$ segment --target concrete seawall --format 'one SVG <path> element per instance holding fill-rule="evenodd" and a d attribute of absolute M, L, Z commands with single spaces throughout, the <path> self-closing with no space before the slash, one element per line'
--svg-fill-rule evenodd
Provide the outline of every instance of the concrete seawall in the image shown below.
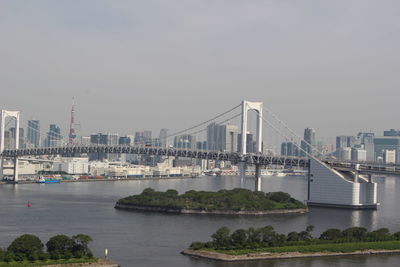
<path fill-rule="evenodd" d="M 98 262 L 90 263 L 82 263 L 66 264 L 48 265 L 41 267 L 120 267 L 119 265 L 112 262 L 108 260 L 101 259 L 100 258 Z"/>
<path fill-rule="evenodd" d="M 183 255 L 187 255 L 196 258 L 202 258 L 210 260 L 223 261 L 231 262 L 240 261 L 268 260 L 285 259 L 301 258 L 316 257 L 337 256 L 360 255 L 366 255 L 389 254 L 399 254 L 400 250 L 367 250 L 351 252 L 329 252 L 307 253 L 292 252 L 280 253 L 251 253 L 243 255 L 230 255 L 216 252 L 200 250 L 194 250 L 188 249 L 181 252 Z"/>
<path fill-rule="evenodd" d="M 115 206 L 116 209 L 129 210 L 144 211 L 157 212 L 161 212 L 181 214 L 203 214 L 226 215 L 239 215 L 258 216 L 278 214 L 300 214 L 308 212 L 308 208 L 298 209 L 279 209 L 275 210 L 255 211 L 240 211 L 218 210 L 207 211 L 201 210 L 179 209 L 175 209 L 160 207 L 152 207 L 142 206 L 123 204 L 117 203 Z"/>

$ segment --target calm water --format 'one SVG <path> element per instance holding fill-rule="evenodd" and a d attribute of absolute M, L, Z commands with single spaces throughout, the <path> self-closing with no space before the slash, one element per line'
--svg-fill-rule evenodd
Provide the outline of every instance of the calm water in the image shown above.
<path fill-rule="evenodd" d="M 140 193 L 144 188 L 151 187 L 157 190 L 175 189 L 182 193 L 191 189 L 216 191 L 223 188 L 228 189 L 240 187 L 240 179 L 236 177 L 204 177 L 206 178 L 147 181 L 130 181 L 106 182 L 50 184 L 8 185 L 0 185 L 0 246 L 4 247 L 19 235 L 26 233 L 37 234 L 45 243 L 50 236 L 61 233 L 72 235 L 80 233 L 90 234 L 95 241 L 91 246 L 96 256 L 101 256 L 105 247 L 109 249 L 111 259 L 125 267 L 130 266 L 191 266 L 195 267 L 212 266 L 246 266 L 250 267 L 269 266 L 400 266 L 400 256 L 370 256 L 270 261 L 264 261 L 241 263 L 225 263 L 192 259 L 179 253 L 193 241 L 205 241 L 218 227 L 227 226 L 232 229 L 273 225 L 279 232 L 300 231 L 310 224 L 315 226 L 314 235 L 318 235 L 326 228 L 344 228 L 352 226 L 361 226 L 371 229 L 386 227 L 393 231 L 400 231 L 400 178 L 391 177 L 374 179 L 378 184 L 378 197 L 381 204 L 377 211 L 356 211 L 336 209 L 312 208 L 310 213 L 302 215 L 278 215 L 266 217 L 247 217 L 180 215 L 120 211 L 113 208 L 114 204 L 119 198 L 132 194 Z M 306 198 L 306 182 L 305 178 L 287 177 L 264 177 L 262 185 L 263 191 L 285 191 L 302 200 Z M 254 180 L 248 177 L 243 186 L 252 190 Z M 26 206 L 28 199 L 32 204 L 31 209 Z"/>

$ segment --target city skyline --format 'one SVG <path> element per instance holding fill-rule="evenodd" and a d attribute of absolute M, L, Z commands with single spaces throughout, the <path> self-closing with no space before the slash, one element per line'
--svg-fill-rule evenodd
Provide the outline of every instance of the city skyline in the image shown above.
<path fill-rule="evenodd" d="M 5 40 L 1 43 L 0 86 L 6 93 L 0 100 L 1 109 L 21 111 L 25 119 L 40 119 L 43 125 L 58 122 L 65 133 L 69 126 L 71 96 L 77 97 L 77 116 L 86 134 L 94 132 L 129 132 L 136 129 L 149 129 L 154 131 L 160 128 L 181 129 L 190 121 L 201 121 L 237 103 L 242 99 L 262 101 L 300 134 L 305 127 L 312 127 L 332 142 L 337 134 L 347 135 L 360 130 L 378 132 L 382 129 L 396 128 L 395 122 L 397 118 L 394 108 L 397 104 L 399 80 L 395 71 L 399 57 L 397 52 L 399 31 L 398 2 L 390 1 L 383 5 L 373 1 L 338 1 L 327 3 L 316 1 L 304 1 L 296 6 L 281 2 L 264 3 L 260 2 L 187 3 L 183 5 L 157 3 L 127 2 L 112 3 L 100 1 L 80 3 L 63 2 L 59 6 L 47 1 L 31 4 L 14 1 L 1 1 L 0 31 Z M 190 114 L 181 110 L 192 110 Z"/>

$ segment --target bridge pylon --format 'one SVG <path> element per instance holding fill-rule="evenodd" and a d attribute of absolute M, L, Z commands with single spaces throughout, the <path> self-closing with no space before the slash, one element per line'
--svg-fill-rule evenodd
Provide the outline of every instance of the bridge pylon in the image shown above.
<path fill-rule="evenodd" d="M 0 115 L 0 154 L 4 151 L 5 147 L 5 139 L 4 141 L 5 133 L 5 123 L 6 119 L 10 117 L 15 119 L 15 135 L 14 148 L 17 149 L 19 148 L 19 133 L 20 115 L 20 111 L 13 111 L 1 110 Z M 18 180 L 18 160 L 19 159 L 15 158 L 14 163 L 14 181 L 17 182 Z M 4 165 L 4 158 L 0 158 L 0 179 L 1 181 L 4 177 L 3 169 Z"/>
<path fill-rule="evenodd" d="M 263 102 L 254 102 L 243 100 L 242 103 L 241 126 L 241 144 L 240 151 L 243 155 L 247 153 L 247 146 L 248 112 L 251 110 L 257 111 L 256 141 L 256 149 L 255 153 L 262 153 L 262 144 L 263 146 L 262 137 L 263 113 Z M 255 184 L 256 182 L 255 190 L 257 191 L 261 190 L 260 170 L 258 165 L 256 165 L 255 174 Z M 240 162 L 240 169 L 241 181 L 244 182 L 245 172 L 247 167 L 245 162 Z"/>

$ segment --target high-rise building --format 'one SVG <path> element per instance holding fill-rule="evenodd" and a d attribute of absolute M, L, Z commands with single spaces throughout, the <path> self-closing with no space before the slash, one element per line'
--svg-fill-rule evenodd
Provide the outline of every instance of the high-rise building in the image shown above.
<path fill-rule="evenodd" d="M 400 136 L 400 130 L 390 129 L 391 130 L 384 131 L 384 136 Z"/>
<path fill-rule="evenodd" d="M 390 150 L 399 151 L 400 149 L 400 136 L 385 136 L 383 137 L 375 137 L 374 140 L 374 144 L 375 154 L 377 158 L 384 158 L 384 154 L 386 150 Z"/>
<path fill-rule="evenodd" d="M 209 150 L 213 150 L 233 152 L 237 151 L 238 143 L 238 127 L 235 125 L 221 125 L 214 122 L 207 126 L 207 145 Z"/>
<path fill-rule="evenodd" d="M 121 136 L 120 138 L 119 136 L 118 143 L 120 145 L 131 145 L 133 142 L 134 141 L 130 139 L 132 138 L 128 136 Z"/>
<path fill-rule="evenodd" d="M 305 156 L 308 154 L 309 155 L 314 155 L 319 154 L 312 148 L 316 146 L 315 129 L 311 128 L 306 128 L 304 131 L 304 138 L 301 142 L 301 150 L 300 155 L 304 157 Z"/>
<path fill-rule="evenodd" d="M 281 155 L 292 156 L 299 156 L 301 154 L 298 147 L 299 146 L 292 142 L 285 142 L 281 144 Z"/>
<path fill-rule="evenodd" d="M 167 138 L 168 136 L 168 129 L 162 128 L 164 129 L 161 129 L 159 134 L 160 146 L 165 148 L 166 147 L 168 146 Z"/>
<path fill-rule="evenodd" d="M 175 148 L 184 149 L 195 149 L 196 145 L 196 139 L 194 136 L 185 134 L 185 135 L 176 136 L 174 139 L 174 146 Z"/>
<path fill-rule="evenodd" d="M 374 133 L 366 132 L 361 132 L 359 133 L 358 133 L 357 137 L 359 144 L 363 146 L 366 151 L 366 157 L 367 157 L 366 161 L 370 162 L 374 162 L 376 158 L 375 152 L 374 139 L 375 136 Z"/>
<path fill-rule="evenodd" d="M 152 145 L 152 132 L 147 130 L 144 131 L 136 132 L 135 131 L 134 143 L 138 145 Z"/>
<path fill-rule="evenodd" d="M 28 120 L 27 137 L 28 142 L 30 147 L 39 147 L 40 145 L 40 124 L 39 120 Z"/>
<path fill-rule="evenodd" d="M 61 146 L 62 136 L 60 127 L 55 124 L 50 124 L 45 143 L 46 148 L 47 147 L 54 147 Z"/>
<path fill-rule="evenodd" d="M 92 144 L 103 145 L 118 145 L 119 137 L 118 139 L 118 134 L 114 134 L 108 133 L 104 134 L 102 133 L 99 133 L 95 134 L 91 134 L 90 137 L 90 141 Z M 117 154 L 99 153 L 94 153 L 89 155 L 90 160 L 100 160 L 109 159 L 107 160 L 112 161 L 117 160 L 118 156 Z"/>
<path fill-rule="evenodd" d="M 197 142 L 196 143 L 196 149 L 201 150 L 207 150 L 207 142 L 205 141 L 199 141 Z"/>
<path fill-rule="evenodd" d="M 288 143 L 285 142 L 281 143 L 281 154 L 282 156 L 286 156 L 287 154 L 287 144 Z"/>

